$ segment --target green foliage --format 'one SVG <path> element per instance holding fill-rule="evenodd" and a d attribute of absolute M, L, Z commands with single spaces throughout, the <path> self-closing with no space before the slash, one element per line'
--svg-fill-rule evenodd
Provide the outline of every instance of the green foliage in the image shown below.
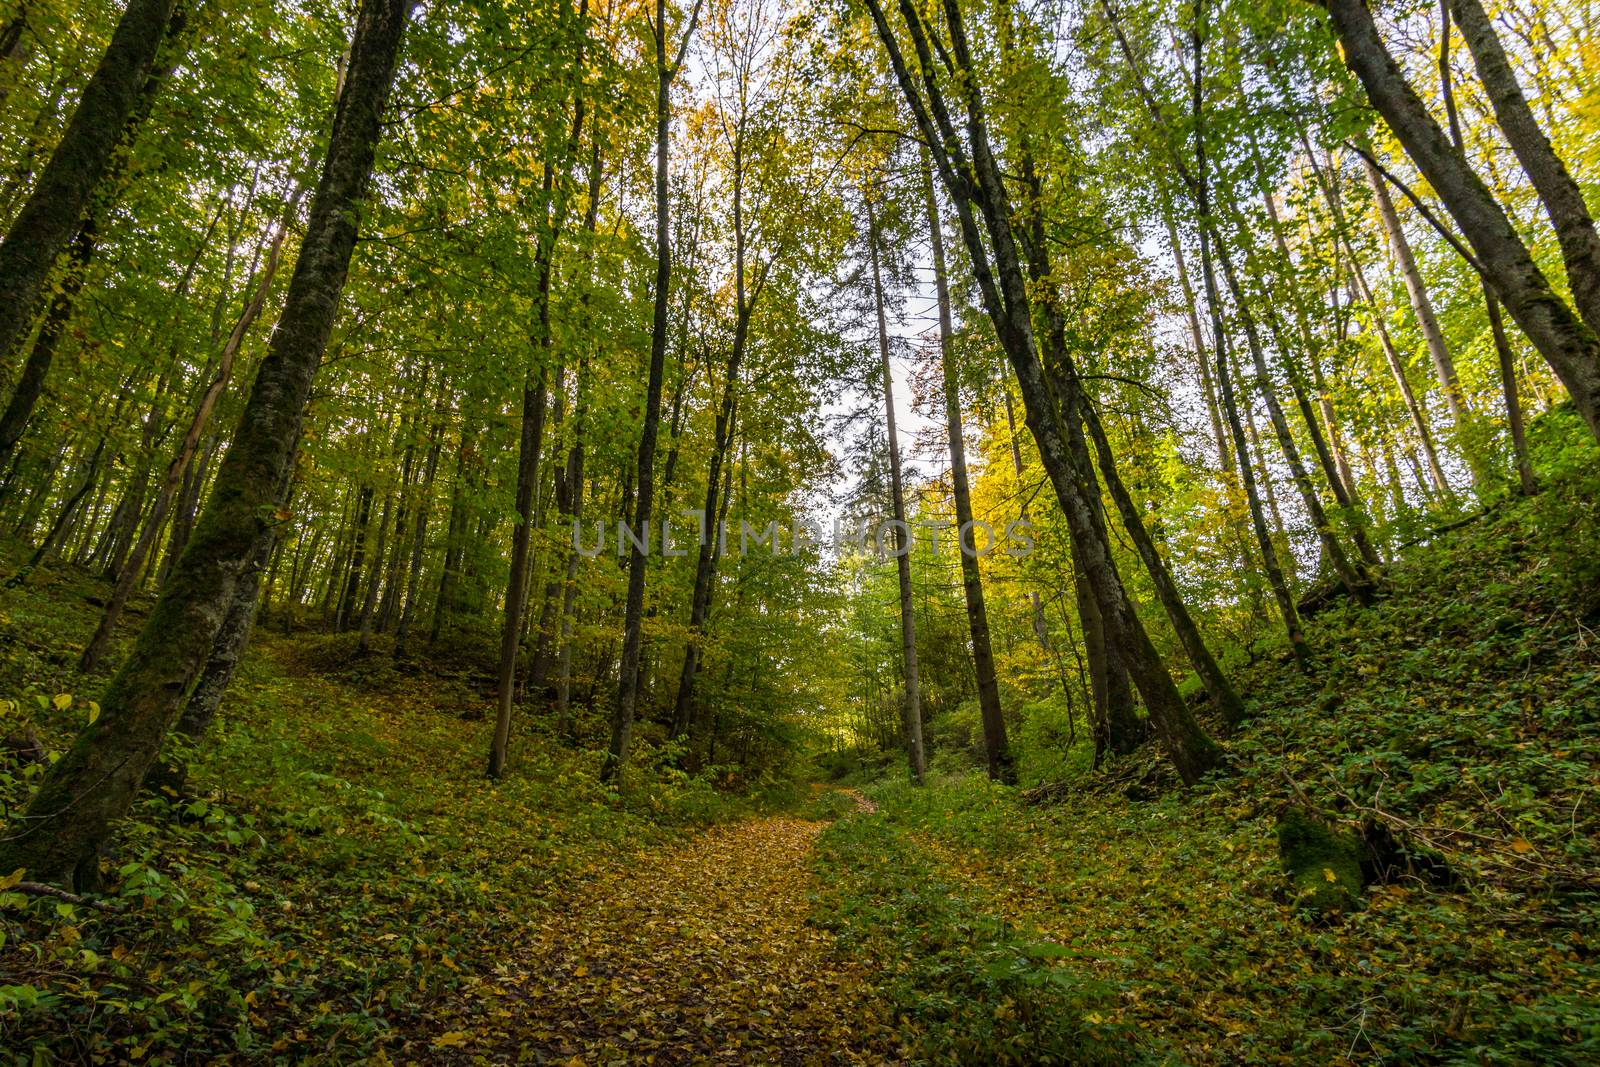
<path fill-rule="evenodd" d="M 1122 784 L 1158 765 L 1155 753 L 1138 754 L 1106 776 L 1074 775 L 1055 806 L 1036 806 L 976 775 L 932 778 L 924 789 L 893 781 L 871 790 L 885 820 L 966 903 L 1019 927 L 1091 946 L 1079 962 L 1094 978 L 1117 985 L 1115 1021 L 1172 1044 L 1176 1058 L 1197 1063 L 1356 1061 L 1586 1064 L 1600 1055 L 1600 1022 L 1581 1006 L 1600 996 L 1600 969 L 1592 954 L 1600 817 L 1587 802 L 1600 756 L 1600 677 L 1586 619 L 1595 611 L 1593 508 L 1600 486 L 1593 464 L 1562 467 L 1542 448 L 1545 488 L 1537 498 L 1505 500 L 1484 516 L 1410 550 L 1386 573 L 1390 594 L 1372 609 L 1337 607 L 1310 621 L 1309 638 L 1324 653 L 1311 679 L 1285 661 L 1260 661 L 1240 679 L 1254 715 L 1229 742 L 1236 773 L 1208 787 L 1131 803 Z M 1308 798 L 1336 829 L 1336 863 L 1317 861 L 1308 877 L 1355 887 L 1358 907 L 1333 926 L 1315 923 L 1285 884 L 1276 813 Z M 1399 859 L 1382 883 L 1363 888 L 1351 833 L 1379 823 L 1419 860 L 1448 863 L 1449 875 Z M 856 878 L 880 877 L 861 851 Z M 1594 455 L 1581 439 L 1573 454 Z"/>
<path fill-rule="evenodd" d="M 1089 769 L 1093 755 L 1093 742 L 1088 726 L 1074 708 L 1070 709 L 1059 692 L 1052 692 L 1043 698 L 1023 705 L 1019 713 L 1021 724 L 1014 747 L 1017 755 L 1019 784 L 1028 786 L 1080 777 Z"/>
<path fill-rule="evenodd" d="M 1331 918 L 1359 904 L 1362 883 L 1361 860 L 1362 848 L 1360 839 L 1353 833 L 1328 827 L 1314 814 L 1296 806 L 1280 816 L 1277 831 L 1279 851 L 1295 903 L 1319 919 Z"/>
<path fill-rule="evenodd" d="M 1127 1031 L 1106 1019 L 1117 987 L 1078 972 L 1071 964 L 1081 949 L 1022 931 L 972 905 L 901 831 L 882 819 L 854 815 L 836 823 L 821 837 L 816 858 L 827 889 L 818 900 L 818 921 L 836 932 L 844 946 L 885 970 L 885 991 L 896 1007 L 906 1037 L 927 1063 L 1080 1064 L 1140 1062 Z"/>
<path fill-rule="evenodd" d="M 749 805 L 712 789 L 709 775 L 691 776 L 672 768 L 670 750 L 644 756 L 621 794 L 602 788 L 589 755 L 567 749 L 530 722 L 520 730 L 514 774 L 491 786 L 480 775 L 484 730 L 459 718 L 482 700 L 457 682 L 358 667 L 345 679 L 306 674 L 296 646 L 268 642 L 236 684 L 215 743 L 201 749 L 187 796 L 148 795 L 138 803 L 107 862 L 113 912 L 0 890 L 0 930 L 7 959 L 0 1038 L 21 1057 L 58 1055 L 68 1034 L 80 1054 L 116 1060 L 205 1055 L 302 1061 L 399 1051 L 443 1003 L 481 979 L 547 894 L 610 857 L 749 810 Z M 29 716 L 52 747 L 69 735 L 84 706 L 47 700 Z M 9 814 L 26 794 L 38 767 L 0 773 L 0 798 Z"/>

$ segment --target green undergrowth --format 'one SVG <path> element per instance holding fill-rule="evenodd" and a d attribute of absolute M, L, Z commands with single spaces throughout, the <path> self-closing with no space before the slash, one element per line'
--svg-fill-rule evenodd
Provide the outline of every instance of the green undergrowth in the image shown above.
<path fill-rule="evenodd" d="M 558 741 L 533 709 L 519 713 L 511 770 L 499 784 L 484 778 L 492 701 L 471 678 L 401 671 L 384 654 L 358 658 L 346 639 L 293 639 L 264 634 L 257 641 L 222 709 L 219 726 L 196 755 L 186 796 L 146 795 L 120 830 L 104 861 L 109 909 L 0 890 L 0 1062 L 202 1062 L 230 1054 L 252 1062 L 347 1062 L 367 1056 L 426 1056 L 429 1015 L 512 952 L 530 914 L 583 885 L 591 872 L 708 823 L 805 798 L 783 782 L 756 798 L 729 797 L 712 786 L 714 771 L 692 777 L 672 768 L 670 752 L 644 746 L 620 793 L 596 780 L 597 755 Z M 94 708 L 71 668 L 93 618 L 99 584 L 66 569 L 0 595 L 2 736 L 32 736 L 57 753 Z M 13 819 L 43 768 L 0 765 L 0 817 Z"/>
<path fill-rule="evenodd" d="M 838 821 L 821 836 L 816 859 L 826 889 L 819 895 L 814 919 L 836 933 L 844 950 L 873 964 L 882 973 L 880 990 L 895 1006 L 906 1040 L 928 1063 L 1083 1064 L 1134 1062 L 1118 1025 L 1107 1019 L 1116 985 L 1064 965 L 1081 951 L 1076 943 L 1056 941 L 1019 928 L 978 906 L 897 826 L 873 815 L 854 815 Z"/>
<path fill-rule="evenodd" d="M 1307 621 L 1317 669 L 1305 676 L 1287 662 L 1261 662 L 1238 678 L 1253 716 L 1226 740 L 1231 773 L 1183 791 L 1150 748 L 1096 776 L 1077 776 L 1043 805 L 973 774 L 936 776 L 923 789 L 895 779 L 866 790 L 881 807 L 871 831 L 849 819 L 824 836 L 851 939 L 888 946 L 916 981 L 906 1003 L 938 1002 L 941 981 L 961 990 L 984 953 L 967 946 L 953 972 L 941 969 L 946 916 L 960 915 L 967 930 L 994 930 L 999 919 L 1071 947 L 1072 956 L 1053 962 L 1071 987 L 1113 991 L 1096 1013 L 1135 1036 L 1140 1046 L 1196 1063 L 1600 1063 L 1600 634 L 1600 473 L 1588 444 L 1547 465 L 1538 497 L 1498 501 L 1479 518 L 1407 550 L 1385 576 L 1385 595 L 1374 608 L 1337 607 Z M 1309 807 L 1341 834 L 1364 836 L 1367 882 L 1348 914 L 1325 921 L 1306 909 L 1287 882 L 1279 852 L 1280 816 Z M 861 841 L 869 833 L 895 844 L 900 871 L 884 871 Z M 924 873 L 943 881 L 939 897 L 910 888 Z M 935 1043 L 951 1057 L 961 1048 L 953 1032 Z"/>

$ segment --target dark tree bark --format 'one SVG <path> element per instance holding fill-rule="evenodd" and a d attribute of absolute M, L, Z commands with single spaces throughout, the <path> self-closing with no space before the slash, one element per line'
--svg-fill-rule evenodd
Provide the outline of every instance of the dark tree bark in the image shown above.
<path fill-rule="evenodd" d="M 577 579 L 582 557 L 574 545 L 568 553 L 563 579 L 557 655 L 556 710 L 557 730 L 565 737 L 572 737 L 571 701 L 573 638 L 576 610 Z M 568 454 L 565 479 L 569 489 L 569 506 L 574 532 L 581 529 L 585 505 L 585 461 L 587 441 L 589 362 L 586 350 L 580 357 L 576 374 L 571 447 Z M 596 229 L 603 170 L 599 139 L 595 139 L 591 151 L 588 179 L 588 195 L 583 226 L 584 233 L 592 237 Z M 586 247 L 587 285 L 593 284 L 594 262 L 591 241 Z M 584 327 L 589 326 L 589 291 L 587 287 L 580 295 Z"/>
<path fill-rule="evenodd" d="M 566 155 L 559 168 L 547 164 L 542 188 L 541 223 L 535 258 L 536 348 L 538 364 L 524 386 L 516 496 L 516 515 L 499 661 L 496 727 L 491 745 L 488 773 L 493 779 L 502 776 L 508 756 L 510 724 L 516 689 L 516 668 L 530 580 L 532 530 L 539 510 L 537 490 L 547 408 L 547 379 L 553 342 L 550 314 L 551 287 L 555 253 L 566 220 L 568 173 L 584 121 L 583 96 L 575 90 L 572 129 Z M 577 66 L 582 69 L 581 49 Z"/>
<path fill-rule="evenodd" d="M 157 761 L 146 778 L 146 785 L 162 786 L 180 794 L 186 784 L 188 766 L 174 748 L 185 751 L 203 738 L 218 710 L 239 663 L 256 623 L 263 567 L 277 540 L 275 527 L 264 528 L 249 562 L 242 572 L 215 638 L 211 652 Z M 170 742 L 175 738 L 180 741 L 175 747 Z"/>
<path fill-rule="evenodd" d="M 439 406 L 430 434 L 429 450 L 424 472 L 413 507 L 409 565 L 404 598 L 396 625 L 393 655 L 396 660 L 405 660 L 408 650 L 408 639 L 416 613 L 422 574 L 426 536 L 433 484 L 437 471 L 441 447 L 440 441 L 445 414 L 444 409 L 445 391 L 441 388 Z"/>
<path fill-rule="evenodd" d="M 282 313 L 209 502 L 188 547 L 156 603 L 127 660 L 101 697 L 102 713 L 48 771 L 17 831 L 0 850 L 0 866 L 25 869 L 36 880 L 61 882 L 76 874 L 83 884 L 97 878 L 97 850 L 133 799 L 205 662 L 272 514 L 298 443 L 304 409 L 338 309 L 357 233 L 358 219 L 395 73 L 410 0 L 364 0 L 357 18 L 346 81 L 335 112 L 325 163 L 311 209 L 309 224 Z"/>
<path fill-rule="evenodd" d="M 736 269 L 737 310 L 735 332 L 725 373 L 724 387 L 715 422 L 694 579 L 691 594 L 688 644 L 685 649 L 674 706 L 672 729 L 674 736 L 684 736 L 690 729 L 695 688 L 699 670 L 703 634 L 709 614 L 720 551 L 718 517 L 726 503 L 723 472 L 734 437 L 740 369 L 747 339 L 750 307 L 743 296 L 742 261 Z"/>
<path fill-rule="evenodd" d="M 87 85 L 61 139 L 0 246 L 0 355 L 10 352 L 26 333 L 36 304 L 57 259 L 70 240 L 109 170 L 119 145 L 129 133 L 129 119 L 135 115 L 142 90 L 173 17 L 175 0 L 129 0 L 99 65 Z"/>
<path fill-rule="evenodd" d="M 31 419 L 32 413 L 44 391 L 45 382 L 60 340 L 68 325 L 98 244 L 95 221 L 92 216 L 85 219 L 72 242 L 67 265 L 58 290 L 52 296 L 44 318 L 11 396 L 0 418 L 0 469 L 9 462 Z"/>
<path fill-rule="evenodd" d="M 358 487 L 354 522 L 351 534 L 351 553 L 348 568 L 341 584 L 342 588 L 334 621 L 334 630 L 341 633 L 351 628 L 366 559 L 371 510 L 374 493 L 371 485 L 363 484 Z"/>
<path fill-rule="evenodd" d="M 1216 376 L 1223 413 L 1231 436 L 1241 480 L 1268 583 L 1277 601 L 1291 651 L 1303 670 L 1310 667 L 1310 655 L 1272 533 L 1266 521 L 1228 364 L 1228 342 L 1211 246 L 1214 225 L 1207 172 L 1203 101 L 1203 50 L 1205 42 L 1202 6 L 1196 5 L 1192 36 L 1194 68 L 1191 89 L 1194 126 L 1195 160 L 1193 170 L 1185 163 L 1161 110 L 1145 82 L 1133 50 L 1109 1 L 1101 3 L 1135 81 L 1135 86 L 1154 122 L 1161 127 L 1173 167 L 1195 203 L 1203 280 L 1215 346 Z"/>
<path fill-rule="evenodd" d="M 23 583 L 32 572 L 52 557 L 62 542 L 65 534 L 84 499 L 99 480 L 101 460 L 104 454 L 106 439 L 102 433 L 85 467 L 85 473 L 77 488 L 65 501 L 45 536 L 28 560 L 7 582 L 7 587 L 14 587 Z"/>
<path fill-rule="evenodd" d="M 935 58 L 919 12 L 912 0 L 900 0 L 899 11 L 913 40 L 921 81 L 914 80 L 879 0 L 868 0 L 869 11 L 923 140 L 929 144 L 943 184 L 951 195 L 983 304 L 1018 379 L 1027 423 L 1081 555 L 1081 563 L 1105 621 L 1108 641 L 1127 652 L 1130 676 L 1145 700 L 1153 726 L 1181 778 L 1189 784 L 1224 764 L 1222 752 L 1194 721 L 1141 624 L 1112 565 L 1107 544 L 1096 530 L 1094 505 L 1083 489 L 1092 479 L 1070 451 L 1062 406 L 1041 362 L 1033 328 L 1028 279 L 1011 222 L 1013 213 L 991 145 L 980 90 L 971 76 L 958 78 L 965 105 L 965 140 L 956 130 L 939 84 L 940 63 Z M 957 0 L 944 0 L 944 13 L 950 36 L 952 60 L 959 70 L 971 72 L 972 63 Z M 974 207 L 984 219 L 981 231 Z"/>
<path fill-rule="evenodd" d="M 143 569 L 183 480 L 190 472 L 190 464 L 214 409 L 230 380 L 235 359 L 247 332 L 263 308 L 274 278 L 290 222 L 301 198 L 298 190 L 290 199 L 286 212 L 270 242 L 266 262 L 252 298 L 246 304 L 221 351 L 215 376 L 199 399 L 187 430 L 169 467 L 141 534 L 121 567 L 117 581 L 96 630 L 80 658 L 78 671 L 88 674 L 98 666 L 128 600 L 137 585 Z"/>
<path fill-rule="evenodd" d="M 1438 194 L 1474 251 L 1478 266 L 1496 294 L 1569 391 L 1577 410 L 1595 436 L 1600 439 L 1600 339 L 1553 289 L 1492 193 L 1447 137 L 1405 78 L 1380 38 L 1366 0 L 1321 0 L 1343 45 L 1344 61 L 1365 86 L 1369 99 L 1395 133 L 1407 153 Z"/>
<path fill-rule="evenodd" d="M 958 370 L 953 344 L 954 328 L 947 280 L 943 234 L 929 161 L 923 154 L 923 174 L 939 324 L 939 341 L 944 391 L 946 422 L 962 579 L 974 660 L 988 776 L 993 780 L 1014 784 L 1017 771 L 1009 746 L 997 679 L 985 601 L 977 555 L 978 550 L 964 445 Z"/>
<path fill-rule="evenodd" d="M 1233 726 L 1243 720 L 1245 711 L 1242 701 L 1211 653 L 1186 607 L 1182 595 L 1143 522 L 1143 517 L 1117 471 L 1113 455 L 1098 416 L 1092 405 L 1085 403 L 1082 410 L 1099 462 L 1101 475 L 1137 552 L 1144 563 L 1168 618 L 1213 705 L 1226 722 Z"/>
<path fill-rule="evenodd" d="M 890 479 L 892 516 L 895 526 L 895 554 L 898 586 L 904 696 L 902 709 L 903 743 L 914 781 L 921 785 L 926 771 L 926 760 L 922 734 L 920 680 L 910 559 L 912 548 L 909 526 L 907 522 L 896 424 L 892 375 L 879 250 L 879 233 L 870 193 L 866 199 L 868 222 L 868 244 L 885 410 Z"/>
<path fill-rule="evenodd" d="M 364 655 L 370 648 L 375 612 L 379 595 L 385 579 L 387 554 L 387 542 L 393 503 L 393 498 L 386 494 L 382 510 L 373 553 L 373 561 L 370 569 L 371 573 L 361 607 L 357 648 L 357 655 Z"/>
<path fill-rule="evenodd" d="M 99 243 L 99 217 L 120 193 L 134 140 L 181 55 L 187 19 L 181 7 L 173 12 L 166 26 L 167 46 L 159 62 L 152 60 L 122 129 L 122 134 L 96 186 L 96 192 L 85 201 L 82 218 L 71 241 L 64 275 L 50 299 L 44 320 L 25 361 L 22 374 L 0 418 L 0 469 L 4 468 L 24 432 L 40 397 L 62 334 L 69 323 Z M 9 342 L 0 342 L 0 357 L 24 335 L 20 334 Z M 0 246 L 0 271 L 4 271 L 4 248 Z M 5 311 L 0 310 L 0 329 L 4 328 Z M 178 291 L 186 289 L 188 273 Z M 0 293 L 6 292 L 1 282 Z"/>
<path fill-rule="evenodd" d="M 633 529 L 648 541 L 653 514 L 654 471 L 666 353 L 672 260 L 670 238 L 669 157 L 671 122 L 671 89 L 699 17 L 701 0 L 696 0 L 675 59 L 668 59 L 666 0 L 656 0 L 654 27 L 656 82 L 656 157 L 655 162 L 656 268 L 653 298 L 652 338 L 644 418 L 637 456 Z M 620 776 L 630 748 L 638 697 L 644 596 L 649 553 L 635 549 L 628 552 L 628 581 L 624 612 L 623 641 L 617 697 L 613 709 L 610 738 L 600 777 L 608 782 Z"/>
<path fill-rule="evenodd" d="M 1591 331 L 1600 332 L 1600 237 L 1581 190 L 1537 122 L 1487 14 L 1479 0 L 1447 0 L 1465 40 L 1500 127 L 1539 196 L 1558 239 L 1576 307 Z"/>
<path fill-rule="evenodd" d="M 437 644 L 447 623 L 455 613 L 461 574 L 463 543 L 468 523 L 466 489 L 469 472 L 468 458 L 471 448 L 468 437 L 469 432 L 464 424 L 457 443 L 455 471 L 452 481 L 449 517 L 445 538 L 445 552 L 435 596 L 429 639 L 429 644 Z"/>

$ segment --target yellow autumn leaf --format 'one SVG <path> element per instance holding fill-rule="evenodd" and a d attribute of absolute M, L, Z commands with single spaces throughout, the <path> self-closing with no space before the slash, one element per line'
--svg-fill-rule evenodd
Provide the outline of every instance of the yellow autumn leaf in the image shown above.
<path fill-rule="evenodd" d="M 1324 868 L 1322 873 L 1326 881 L 1330 883 L 1336 883 L 1338 880 L 1336 873 L 1332 870 L 1328 868 Z"/>
<path fill-rule="evenodd" d="M 1533 851 L 1533 847 L 1528 841 L 1520 837 L 1515 839 L 1511 843 L 1511 848 L 1516 852 L 1520 854 L 1525 854 Z"/>
<path fill-rule="evenodd" d="M 432 1043 L 434 1048 L 444 1048 L 461 1047 L 467 1044 L 470 1035 L 464 1031 L 448 1031 L 435 1038 Z"/>
<path fill-rule="evenodd" d="M 71 705 L 73 698 L 71 694 L 62 693 L 53 697 L 52 702 L 53 707 L 57 710 L 64 710 Z"/>

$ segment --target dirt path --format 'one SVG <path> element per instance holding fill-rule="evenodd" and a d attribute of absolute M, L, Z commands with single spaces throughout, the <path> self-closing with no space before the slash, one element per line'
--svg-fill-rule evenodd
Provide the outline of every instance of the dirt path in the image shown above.
<path fill-rule="evenodd" d="M 538 919 L 495 981 L 481 985 L 453 1029 L 433 1038 L 434 1055 L 451 1048 L 497 1061 L 596 1065 L 629 1063 L 866 1064 L 897 1062 L 902 1056 L 867 973 L 834 950 L 831 934 L 806 923 L 815 882 L 807 856 L 823 824 L 790 817 L 768 817 L 710 830 L 676 847 L 600 873 L 560 908 Z"/>

